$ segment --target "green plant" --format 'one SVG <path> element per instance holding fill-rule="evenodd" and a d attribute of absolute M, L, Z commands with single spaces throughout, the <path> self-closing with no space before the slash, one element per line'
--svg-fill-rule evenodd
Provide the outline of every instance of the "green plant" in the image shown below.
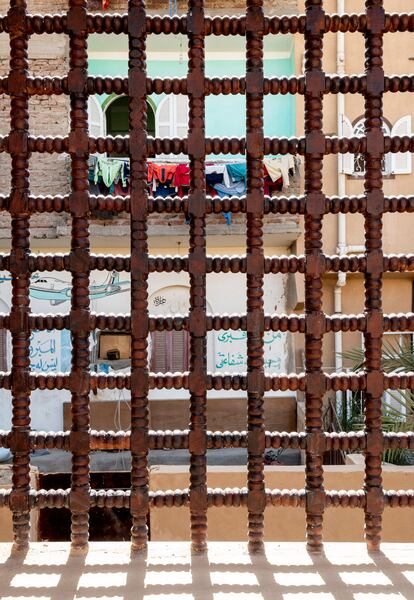
<path fill-rule="evenodd" d="M 414 418 L 414 393 L 410 390 L 388 390 L 383 400 L 383 408 L 382 427 L 385 432 L 391 432 L 408 431 L 412 429 Z M 382 368 L 386 374 L 414 371 L 414 354 L 411 339 L 409 344 L 400 341 L 393 343 L 386 342 L 383 347 L 382 362 Z M 350 404 L 346 409 L 343 419 L 343 430 L 358 430 L 363 429 L 364 393 L 358 392 L 353 395 Z M 383 461 L 401 465 L 413 464 L 413 453 L 404 449 L 392 449 L 384 452 Z M 355 348 L 347 352 L 343 352 L 341 356 L 349 361 L 354 372 L 363 371 L 365 364 L 365 357 L 363 348 Z"/>

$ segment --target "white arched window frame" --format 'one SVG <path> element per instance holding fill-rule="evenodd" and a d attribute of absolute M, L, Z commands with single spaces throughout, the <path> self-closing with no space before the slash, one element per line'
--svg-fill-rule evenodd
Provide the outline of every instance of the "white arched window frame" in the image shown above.
<path fill-rule="evenodd" d="M 412 157 L 411 153 L 399 153 L 393 154 L 389 153 L 384 156 L 383 163 L 383 175 L 400 174 L 410 174 L 412 171 Z M 341 172 L 346 174 L 358 176 L 363 176 L 365 171 L 364 166 L 364 157 L 361 155 L 348 153 L 341 156 Z M 391 129 L 386 122 L 383 123 L 383 131 L 385 136 L 407 136 L 411 135 L 411 115 L 406 115 L 398 120 Z M 365 135 L 365 123 L 363 118 L 359 120 L 353 125 L 349 119 L 342 114 L 340 136 L 348 138 Z"/>
<path fill-rule="evenodd" d="M 102 137 L 106 135 L 106 121 L 105 116 L 100 103 L 96 96 L 89 96 L 88 101 L 88 109 L 89 129 L 89 133 L 91 137 Z"/>
<path fill-rule="evenodd" d="M 156 136 L 160 138 L 186 138 L 188 131 L 188 97 L 181 95 L 175 95 L 171 94 L 162 100 L 157 109 L 155 117 L 156 121 Z"/>

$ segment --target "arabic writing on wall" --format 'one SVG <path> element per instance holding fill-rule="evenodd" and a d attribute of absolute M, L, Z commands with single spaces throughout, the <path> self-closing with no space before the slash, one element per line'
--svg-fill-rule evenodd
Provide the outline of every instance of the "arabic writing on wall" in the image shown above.
<path fill-rule="evenodd" d="M 221 331 L 216 338 L 215 369 L 230 371 L 235 367 L 247 367 L 247 348 L 246 344 L 247 338 L 247 332 L 239 330 L 235 331 Z M 284 354 L 285 334 L 278 332 L 265 332 L 264 337 L 264 368 L 270 372 L 280 371 L 284 364 Z"/>
<path fill-rule="evenodd" d="M 47 331 L 45 332 L 33 332 L 30 339 L 30 365 L 32 370 L 36 372 L 41 372 L 56 371 L 60 370 L 60 348 L 59 337 Z"/>

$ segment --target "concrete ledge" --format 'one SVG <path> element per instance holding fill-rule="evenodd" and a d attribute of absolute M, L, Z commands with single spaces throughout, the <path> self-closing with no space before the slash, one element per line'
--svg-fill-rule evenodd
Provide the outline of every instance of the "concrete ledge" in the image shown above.
<path fill-rule="evenodd" d="M 157 600 L 208 600 L 411 600 L 414 596 L 414 544 L 384 544 L 381 552 L 369 555 L 364 544 L 326 544 L 324 556 L 307 554 L 304 544 L 267 543 L 264 556 L 250 556 L 245 543 L 210 543 L 206 556 L 192 556 L 188 543 L 151 543 L 146 556 L 140 555 L 131 559 L 129 543 L 92 543 L 86 556 L 71 556 L 69 544 L 33 544 L 26 556 L 11 556 L 11 545 L 0 544 L 0 566 L 1 598 L 68 599 L 80 598 L 97 599 L 111 598 Z"/>

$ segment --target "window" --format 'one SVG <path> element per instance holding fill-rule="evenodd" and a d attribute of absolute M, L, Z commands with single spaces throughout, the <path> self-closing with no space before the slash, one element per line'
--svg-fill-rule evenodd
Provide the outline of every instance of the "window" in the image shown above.
<path fill-rule="evenodd" d="M 188 99 L 186 96 L 178 95 L 169 95 L 161 102 L 157 110 L 156 117 L 156 133 L 157 137 L 166 138 L 170 138 L 174 137 L 183 138 L 187 137 L 188 129 Z"/>
<path fill-rule="evenodd" d="M 131 338 L 130 334 L 119 332 L 114 333 L 112 332 L 102 332 L 99 336 L 99 353 L 98 358 L 101 360 L 122 360 L 131 358 Z"/>
<path fill-rule="evenodd" d="M 93 137 L 99 137 L 107 135 L 115 136 L 120 135 L 129 135 L 129 121 L 128 96 L 120 96 L 116 97 L 107 104 L 105 111 L 103 110 L 99 101 L 95 96 L 90 96 L 88 102 L 89 126 L 90 135 Z M 151 105 L 147 101 L 147 127 L 149 136 L 154 136 L 155 132 L 155 118 L 154 111 Z"/>
<path fill-rule="evenodd" d="M 355 175 L 364 176 L 365 172 L 365 156 L 362 154 L 354 154 L 353 157 L 353 171 Z M 361 119 L 354 125 L 353 134 L 355 136 L 359 136 L 361 137 L 365 135 L 365 119 Z M 390 154 L 385 154 L 382 159 L 382 171 L 384 175 L 389 175 L 391 171 L 390 158 Z M 385 137 L 390 135 L 390 130 L 387 124 L 384 123 L 382 129 Z"/>
<path fill-rule="evenodd" d="M 155 373 L 164 372 L 184 372 L 189 370 L 189 357 L 190 353 L 189 340 L 189 335 L 187 331 L 157 331 L 151 333 L 151 371 Z"/>
<path fill-rule="evenodd" d="M 128 105 L 129 101 L 127 96 L 121 96 L 109 103 L 105 111 L 107 135 L 116 136 L 120 135 L 124 136 L 129 134 L 129 109 Z M 154 112 L 151 106 L 147 102 L 147 125 L 148 135 L 153 137 L 155 133 L 155 119 Z"/>
<path fill-rule="evenodd" d="M 393 154 L 389 153 L 383 157 L 382 170 L 384 175 L 399 174 L 410 174 L 412 171 L 412 158 L 411 153 L 397 153 Z M 353 154 L 349 153 L 341 156 L 341 172 L 346 174 L 363 177 L 365 173 L 365 157 L 361 154 Z M 340 136 L 348 138 L 365 135 L 365 121 L 363 117 L 359 118 L 352 124 L 350 120 L 342 114 Z M 407 115 L 398 120 L 393 126 L 384 121 L 383 126 L 384 135 L 389 136 L 404 136 L 411 135 L 411 116 Z"/>

